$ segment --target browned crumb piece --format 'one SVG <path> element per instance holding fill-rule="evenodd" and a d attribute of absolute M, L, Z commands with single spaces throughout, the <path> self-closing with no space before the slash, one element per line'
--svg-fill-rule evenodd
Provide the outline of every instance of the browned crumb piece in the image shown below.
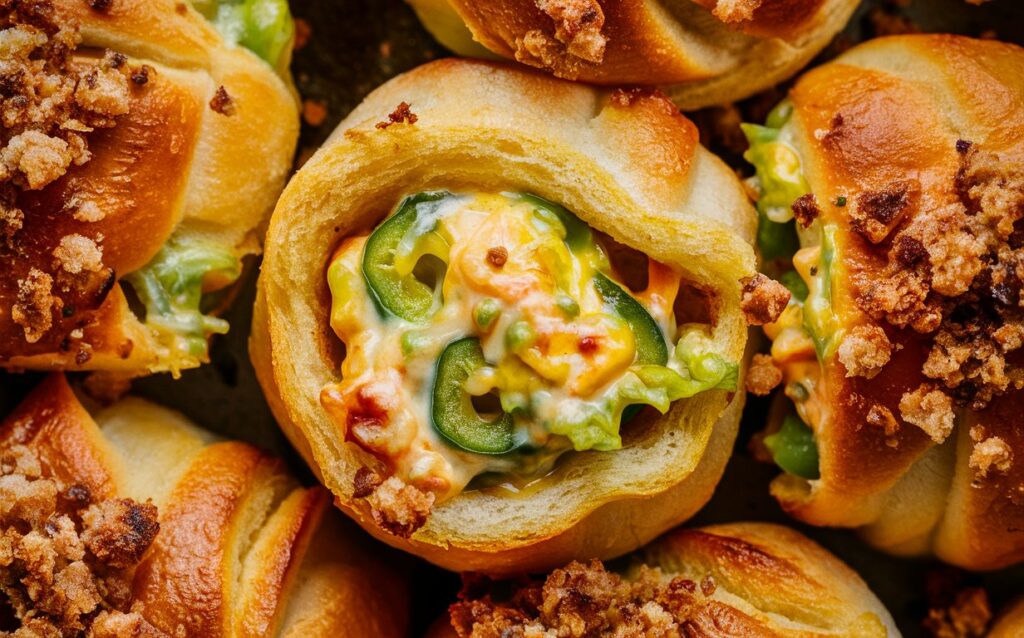
<path fill-rule="evenodd" d="M 426 522 L 435 500 L 434 493 L 425 492 L 405 483 L 398 478 L 393 476 L 381 483 L 367 498 L 374 520 L 380 527 L 399 537 L 408 538 Z"/>
<path fill-rule="evenodd" d="M 732 635 L 761 635 L 764 629 L 757 621 L 713 598 L 717 588 L 712 578 L 706 576 L 700 583 L 681 577 L 670 577 L 656 568 L 642 566 L 628 579 L 606 570 L 599 561 L 587 563 L 574 562 L 551 573 L 544 581 L 528 580 L 515 583 L 514 594 L 496 599 L 490 589 L 502 590 L 482 577 L 466 577 L 459 601 L 449 608 L 451 624 L 460 638 L 494 638 L 517 637 L 528 638 L 612 636 L 619 638 L 673 637 L 695 635 L 699 628 L 721 627 L 720 623 L 726 623 Z"/>
<path fill-rule="evenodd" d="M 59 299 L 52 294 L 53 278 L 48 274 L 36 268 L 32 268 L 26 277 L 18 282 L 18 289 L 17 298 L 11 310 L 12 320 L 23 328 L 25 334 L 25 338 L 28 343 L 35 343 L 49 330 L 53 322 L 53 311 L 60 308 L 62 304 Z"/>
<path fill-rule="evenodd" d="M 783 377 L 782 372 L 775 364 L 771 355 L 763 354 L 754 354 L 745 381 L 747 391 L 757 396 L 766 396 L 782 382 Z"/>
<path fill-rule="evenodd" d="M 900 401 L 899 408 L 903 420 L 922 429 L 936 443 L 943 443 L 952 431 L 954 424 L 953 404 L 949 396 L 929 385 L 922 385 L 914 391 L 903 394 Z"/>
<path fill-rule="evenodd" d="M 387 119 L 376 124 L 376 128 L 382 130 L 387 128 L 393 124 L 401 123 L 414 124 L 418 121 L 418 116 L 410 110 L 410 105 L 403 101 L 389 114 Z"/>
<path fill-rule="evenodd" d="M 136 613 L 131 613 L 130 585 L 135 564 L 152 541 L 157 529 L 155 508 L 151 505 L 140 505 L 130 500 L 101 502 L 89 505 L 91 498 L 87 489 L 79 485 L 63 487 L 59 481 L 47 475 L 39 460 L 29 447 L 13 445 L 4 450 L 0 462 L 0 590 L 6 599 L 10 612 L 21 627 L 14 636 L 104 636 L 121 638 L 153 635 L 153 629 Z M 130 525 L 124 526 L 125 516 L 87 515 L 92 510 L 100 512 L 137 512 Z M 130 551 L 95 551 L 101 545 L 111 549 L 129 547 Z M 134 533 L 141 527 L 149 530 L 141 537 Z M 103 537 L 105 542 L 97 544 L 94 537 Z"/>
<path fill-rule="evenodd" d="M 976 470 L 979 478 L 986 478 L 990 471 L 1003 474 L 1009 471 L 1013 462 L 1013 451 L 1005 440 L 996 436 L 986 436 L 984 428 L 979 426 L 973 426 L 970 431 L 970 436 L 974 444 L 969 460 L 969 467 Z"/>
<path fill-rule="evenodd" d="M 987 593 L 982 588 L 969 588 L 958 591 L 951 605 L 941 608 L 930 608 L 928 617 L 923 624 L 927 633 L 934 638 L 983 638 L 993 615 L 989 605 Z"/>
<path fill-rule="evenodd" d="M 844 337 L 837 350 L 837 357 L 846 369 L 846 377 L 860 376 L 870 379 L 877 375 L 889 361 L 893 352 L 893 346 L 883 329 L 874 325 L 861 325 L 856 327 Z"/>
<path fill-rule="evenodd" d="M 763 0 L 718 0 L 712 13 L 723 22 L 728 23 L 738 23 L 752 20 L 754 16 L 754 12 L 763 5 Z"/>
<path fill-rule="evenodd" d="M 886 189 L 879 191 L 869 191 L 861 193 L 854 200 L 855 205 L 850 212 L 852 228 L 874 244 L 880 243 L 887 237 L 912 208 L 918 188 L 916 181 L 904 180 L 892 184 Z"/>
<path fill-rule="evenodd" d="M 952 182 L 960 201 L 931 209 L 918 210 L 897 229 L 885 235 L 892 238 L 886 267 L 858 277 L 856 302 L 868 315 L 901 328 L 909 326 L 919 333 L 934 335 L 922 372 L 958 403 L 978 410 L 1010 389 L 1024 387 L 1024 370 L 1007 355 L 1024 347 L 1024 309 L 1021 292 L 1024 270 L 1024 169 L 997 154 L 983 151 L 961 139 L 956 146 L 962 162 Z M 903 210 L 896 197 L 894 209 Z"/>
<path fill-rule="evenodd" d="M 236 107 L 233 99 L 228 93 L 222 84 L 216 90 L 209 103 L 211 110 L 222 115 L 230 116 L 236 114 Z"/>
<path fill-rule="evenodd" d="M 551 70 L 556 76 L 568 79 L 576 79 L 586 63 L 600 63 L 603 59 L 608 39 L 602 34 L 605 18 L 603 10 L 598 0 L 537 0 L 536 4 L 553 22 L 552 32 L 542 29 L 531 29 L 515 41 L 515 58 L 522 63 Z"/>
<path fill-rule="evenodd" d="M 78 234 L 71 234 L 62 238 L 58 247 L 54 249 L 53 254 L 57 261 L 57 266 L 71 274 L 78 274 L 84 271 L 97 272 L 102 269 L 102 250 L 93 240 Z"/>
<path fill-rule="evenodd" d="M 111 566 L 120 568 L 128 566 L 139 561 L 142 555 L 154 539 L 159 529 L 156 507 L 150 503 L 139 504 L 130 499 L 111 499 L 98 504 L 92 505 L 82 514 L 83 530 L 82 539 L 91 553 L 100 561 Z"/>
<path fill-rule="evenodd" d="M 887 438 L 887 442 L 891 447 L 895 447 L 898 442 L 895 436 L 899 429 L 899 423 L 889 408 L 880 404 L 874 404 L 869 410 L 866 416 L 866 420 L 869 425 L 882 429 Z"/>
<path fill-rule="evenodd" d="M 815 197 L 811 192 L 800 197 L 793 203 L 791 208 L 798 223 L 805 228 L 811 225 L 812 222 L 820 216 L 820 210 L 817 204 Z"/>
<path fill-rule="evenodd" d="M 758 274 L 743 281 L 741 307 L 749 325 L 764 325 L 776 321 L 786 307 L 791 297 L 790 291 L 780 283 L 758 272 Z"/>
<path fill-rule="evenodd" d="M 300 18 L 294 18 L 294 27 L 295 33 L 294 37 L 293 50 L 298 51 L 307 46 L 313 34 L 313 29 L 307 20 Z"/>
<path fill-rule="evenodd" d="M 381 484 L 383 480 L 373 469 L 363 466 L 358 469 L 355 474 L 353 484 L 353 498 L 365 498 L 371 495 L 376 488 Z"/>

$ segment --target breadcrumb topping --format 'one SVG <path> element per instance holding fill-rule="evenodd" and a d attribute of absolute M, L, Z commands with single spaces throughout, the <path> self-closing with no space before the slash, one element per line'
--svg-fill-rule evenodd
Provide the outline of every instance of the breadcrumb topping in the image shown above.
<path fill-rule="evenodd" d="M 987 594 L 983 588 L 967 588 L 957 592 L 952 602 L 947 607 L 929 609 L 928 617 L 923 624 L 927 634 L 935 638 L 981 638 L 985 635 L 992 616 Z"/>
<path fill-rule="evenodd" d="M 851 225 L 871 242 L 892 238 L 885 268 L 861 276 L 856 284 L 858 305 L 874 319 L 934 336 L 922 372 L 942 391 L 948 393 L 958 405 L 981 411 L 995 397 L 1024 386 L 1024 370 L 1007 356 L 1024 346 L 1024 298 L 1021 294 L 1024 271 L 1024 168 L 994 153 L 984 151 L 963 140 L 956 144 L 962 162 L 953 180 L 960 201 L 930 210 L 919 210 L 898 230 L 893 230 L 910 210 L 917 209 L 916 186 L 904 180 L 881 194 L 867 194 L 858 199 L 859 216 L 854 216 Z M 858 364 L 851 359 L 843 363 Z"/>
<path fill-rule="evenodd" d="M 847 370 L 846 377 L 853 377 L 859 376 L 870 379 L 877 375 L 889 361 L 893 352 L 893 345 L 882 328 L 872 325 L 859 325 L 845 335 L 837 350 L 837 355 L 839 360 Z"/>
<path fill-rule="evenodd" d="M 723 22 L 730 24 L 743 22 L 753 20 L 755 11 L 763 5 L 763 0 L 719 0 L 712 12 L 714 16 Z"/>
<path fill-rule="evenodd" d="M 102 250 L 94 240 L 78 234 L 71 234 L 62 238 L 58 247 L 52 252 L 60 267 L 70 274 L 78 274 L 84 271 L 97 272 L 103 268 L 102 255 Z"/>
<path fill-rule="evenodd" d="M 776 365 L 772 356 L 767 354 L 754 354 L 745 381 L 747 391 L 757 396 L 766 396 L 783 381 L 783 371 Z"/>
<path fill-rule="evenodd" d="M 426 492 L 406 483 L 394 475 L 382 481 L 376 473 L 365 467 L 358 471 L 355 478 L 354 491 L 355 498 L 365 498 L 371 509 L 371 515 L 378 526 L 399 537 L 407 538 L 424 525 L 431 512 L 436 496 L 431 492 Z"/>
<path fill-rule="evenodd" d="M 603 61 L 607 39 L 602 33 L 605 17 L 602 7 L 597 0 L 536 0 L 537 7 L 553 21 L 553 34 L 541 29 L 531 29 L 515 42 L 515 57 L 518 62 L 549 70 L 558 77 L 575 80 L 586 64 L 597 64 Z"/>
<path fill-rule="evenodd" d="M 53 282 L 52 276 L 36 268 L 32 268 L 27 276 L 18 282 L 18 291 L 16 300 L 11 309 L 11 316 L 13 321 L 24 329 L 26 342 L 35 343 L 52 327 L 54 310 L 62 307 L 62 302 L 52 294 Z"/>
<path fill-rule="evenodd" d="M 920 385 L 915 391 L 903 394 L 900 401 L 899 408 L 903 420 L 922 429 L 935 443 L 940 444 L 945 441 L 952 431 L 955 419 L 952 401 L 948 395 L 928 384 Z"/>
<path fill-rule="evenodd" d="M 760 273 L 743 281 L 741 308 L 745 315 L 749 325 L 763 325 L 775 322 L 786 307 L 791 297 L 791 293 L 785 286 L 763 274 Z"/>
<path fill-rule="evenodd" d="M 130 585 L 135 565 L 152 542 L 158 530 L 156 507 L 149 503 L 140 504 L 128 499 L 93 502 L 88 489 L 81 485 L 64 486 L 58 480 L 47 476 L 37 456 L 27 447 L 14 445 L 3 452 L 0 470 L 0 588 L 7 600 L 11 612 L 20 625 L 14 636 L 103 636 L 123 638 L 154 634 L 154 630 L 132 606 Z"/>
<path fill-rule="evenodd" d="M 980 478 L 986 478 L 991 473 L 1005 474 L 1012 467 L 1013 459 L 1013 451 L 1008 443 L 1002 438 L 995 436 L 986 436 L 985 429 L 980 426 L 973 426 L 970 431 L 970 436 L 974 444 L 969 460 L 969 467 L 975 470 Z"/>
<path fill-rule="evenodd" d="M 517 637 L 543 638 L 609 636 L 621 638 L 676 637 L 694 635 L 691 630 L 721 626 L 724 622 L 732 631 L 745 634 L 762 628 L 759 622 L 713 598 L 717 588 L 713 579 L 707 576 L 700 583 L 681 577 L 671 577 L 656 568 L 642 566 L 628 579 L 606 570 L 598 560 L 586 564 L 575 562 L 553 572 L 544 580 L 521 580 L 513 584 L 513 594 L 501 596 L 497 593 L 506 588 L 481 576 L 466 576 L 459 601 L 449 608 L 451 624 L 460 638 L 494 638 Z"/>

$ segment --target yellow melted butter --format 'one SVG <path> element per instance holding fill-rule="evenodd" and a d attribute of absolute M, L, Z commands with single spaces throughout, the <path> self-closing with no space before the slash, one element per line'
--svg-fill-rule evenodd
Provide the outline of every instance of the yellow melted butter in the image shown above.
<path fill-rule="evenodd" d="M 550 434 L 538 423 L 578 411 L 582 414 L 594 403 L 603 401 L 635 359 L 634 336 L 627 322 L 609 313 L 591 282 L 599 270 L 609 271 L 607 258 L 597 243 L 573 252 L 555 228 L 538 222 L 534 205 L 509 195 L 474 193 L 446 200 L 438 210 L 436 232 L 408 251 L 400 244 L 394 267 L 401 274 L 411 273 L 423 254 L 443 255 L 448 263 L 441 289 L 443 302 L 427 325 L 409 323 L 397 317 L 382 318 L 372 300 L 360 266 L 368 234 L 347 239 L 337 248 L 327 272 L 332 298 L 330 325 L 347 349 L 341 368 L 342 382 L 324 389 L 322 403 L 342 429 L 358 389 L 369 384 L 389 401 L 388 423 L 378 434 L 357 436 L 359 445 L 388 460 L 398 477 L 438 494 L 439 501 L 458 493 L 479 473 L 523 472 L 523 459 L 468 453 L 444 442 L 431 425 L 430 393 L 437 359 L 448 343 L 465 336 L 479 336 L 485 359 L 492 364 L 467 382 L 467 390 L 482 396 L 495 387 L 549 397 L 535 402 L 531 422 L 524 425 L 533 445 L 557 450 L 572 449 L 567 440 Z M 635 295 L 670 339 L 677 335 L 673 307 L 681 276 L 667 267 L 650 261 L 648 290 Z M 513 355 L 506 347 L 505 334 L 510 324 L 526 318 L 537 335 L 535 344 Z M 502 312 L 483 332 L 474 322 L 474 311 L 484 299 L 496 299 Z M 558 295 L 569 294 L 579 305 L 579 316 L 570 317 L 555 303 Z M 502 267 L 496 268 L 487 253 L 497 247 L 504 248 L 508 255 Z M 586 356 L 580 352 L 580 341 L 589 336 L 602 346 Z M 413 352 L 403 352 L 403 335 L 407 332 L 406 343 L 415 342 Z M 549 468 L 529 468 L 543 473 Z"/>

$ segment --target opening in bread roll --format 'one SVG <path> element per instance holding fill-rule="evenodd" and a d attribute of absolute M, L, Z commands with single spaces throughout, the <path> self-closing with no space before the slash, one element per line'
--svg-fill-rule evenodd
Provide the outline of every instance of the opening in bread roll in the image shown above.
<path fill-rule="evenodd" d="M 1024 98 L 1020 77 L 1024 56 L 1017 46 L 948 36 L 909 36 L 874 40 L 805 75 L 764 126 L 746 125 L 761 217 L 759 242 L 770 269 L 790 286 L 794 298 L 779 320 L 764 327 L 772 342 L 770 358 L 761 358 L 764 376 L 784 385 L 764 440 L 766 451 L 788 473 L 773 483 L 773 492 L 798 518 L 818 524 L 863 527 L 867 539 L 895 553 L 916 554 L 932 550 L 948 561 L 975 568 L 992 568 L 1021 561 L 1023 511 L 1017 488 L 1024 473 L 1017 458 L 1023 445 L 1016 412 L 1024 392 L 1024 370 L 1021 366 L 1020 241 L 1024 177 L 1019 168 L 1024 120 L 1007 106 Z"/>
<path fill-rule="evenodd" d="M 64 0 L 10 4 L 0 11 L 10 81 L 5 86 L 0 154 L 0 366 L 16 368 L 105 370 L 128 376 L 193 367 L 207 360 L 207 339 L 229 329 L 216 315 L 227 303 L 245 257 L 259 252 L 262 227 L 289 169 L 298 133 L 297 110 L 286 65 L 290 59 L 291 21 L 285 2 L 269 0 L 203 4 L 225 36 L 187 4 L 168 0 L 146 3 L 87 3 Z"/>
<path fill-rule="evenodd" d="M 496 571 L 547 565 L 582 550 L 606 557 L 629 550 L 695 511 L 708 498 L 728 455 L 741 405 L 733 388 L 743 360 L 747 326 L 739 306 L 742 280 L 752 275 L 753 211 L 733 174 L 696 143 L 696 131 L 662 95 L 642 90 L 607 92 L 489 63 L 446 59 L 415 70 L 382 86 L 357 108 L 291 182 L 273 215 L 259 288 L 250 349 L 261 383 L 282 426 L 346 511 L 381 539 L 451 568 Z M 629 419 L 622 414 L 635 403 L 653 405 Z"/>

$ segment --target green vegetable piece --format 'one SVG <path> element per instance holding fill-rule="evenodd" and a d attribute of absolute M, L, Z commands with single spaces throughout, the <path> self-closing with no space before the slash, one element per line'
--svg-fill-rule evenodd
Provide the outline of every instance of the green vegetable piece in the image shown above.
<path fill-rule="evenodd" d="M 493 421 L 488 421 L 480 417 L 472 403 L 472 397 L 465 389 L 466 380 L 478 369 L 487 365 L 477 338 L 464 338 L 451 343 L 445 349 L 438 360 L 432 395 L 431 413 L 433 427 L 446 440 L 455 446 L 471 452 L 492 455 L 503 454 L 513 451 L 525 442 L 516 435 L 512 415 L 504 411 Z"/>
<path fill-rule="evenodd" d="M 519 194 L 518 198 L 533 205 L 537 214 L 544 222 L 556 227 L 560 225 L 564 230 L 564 240 L 571 250 L 576 251 L 584 249 L 594 244 L 591 230 L 587 224 L 563 207 L 538 196 L 530 194 Z"/>
<path fill-rule="evenodd" d="M 205 278 L 214 274 L 227 281 L 234 281 L 240 274 L 239 260 L 230 252 L 209 244 L 172 238 L 145 267 L 128 275 L 126 279 L 146 309 L 146 324 L 171 337 L 177 350 L 199 357 L 206 355 L 208 335 L 227 333 L 229 326 L 225 320 L 203 314 L 201 307 L 203 299 L 202 287 Z"/>
<path fill-rule="evenodd" d="M 605 451 L 620 449 L 622 444 L 618 425 L 614 422 L 607 409 L 591 404 L 582 404 L 579 409 L 559 416 L 548 428 L 551 433 L 568 437 L 576 451 L 592 450 Z"/>
<path fill-rule="evenodd" d="M 661 329 L 644 307 L 624 289 L 603 274 L 597 272 L 593 281 L 597 291 L 612 312 L 628 322 L 634 336 L 637 354 L 636 363 L 641 365 L 648 364 L 664 365 L 668 359 L 668 348 Z"/>
<path fill-rule="evenodd" d="M 835 240 L 836 227 L 832 225 L 822 226 L 820 261 L 807 297 L 804 302 L 804 326 L 813 339 L 819 359 L 827 358 L 842 339 L 836 337 L 841 332 L 840 322 L 833 309 L 831 292 L 832 272 L 836 249 Z"/>
<path fill-rule="evenodd" d="M 434 288 L 416 278 L 413 273 L 399 274 L 395 266 L 396 254 L 400 243 L 420 217 L 431 216 L 444 200 L 453 196 L 446 192 L 426 192 L 407 197 L 398 207 L 396 212 L 376 229 L 369 237 L 364 248 L 362 270 L 372 297 L 384 316 L 394 316 L 413 323 L 426 323 L 436 310 L 439 302 L 440 285 L 444 275 L 436 276 Z"/>
<path fill-rule="evenodd" d="M 790 291 L 794 299 L 800 302 L 805 301 L 809 293 L 807 285 L 799 273 L 794 270 L 790 270 L 783 273 L 779 278 L 780 282 Z"/>
<path fill-rule="evenodd" d="M 193 0 L 193 6 L 208 19 L 228 42 L 244 46 L 263 59 L 276 69 L 283 66 L 291 49 L 294 36 L 294 24 L 287 0 Z"/>
<path fill-rule="evenodd" d="M 765 261 L 770 261 L 781 258 L 791 258 L 800 247 L 795 221 L 791 220 L 784 223 L 777 223 L 772 221 L 763 213 L 759 212 L 758 219 L 757 242 L 760 253 Z"/>
<path fill-rule="evenodd" d="M 569 318 L 573 318 L 579 315 L 580 309 L 578 302 L 570 296 L 563 293 L 561 293 L 556 296 L 555 305 Z"/>
<path fill-rule="evenodd" d="M 505 345 L 512 353 L 519 353 L 533 345 L 537 338 L 536 333 L 531 325 L 527 321 L 519 320 L 512 323 L 508 328 L 505 334 Z"/>
<path fill-rule="evenodd" d="M 493 323 L 499 316 L 501 312 L 501 307 L 499 301 L 493 298 L 485 298 L 478 303 L 474 310 L 474 322 L 478 328 L 485 332 L 489 330 Z"/>
<path fill-rule="evenodd" d="M 764 443 L 771 453 L 776 464 L 786 472 L 805 479 L 812 480 L 820 478 L 819 455 L 813 431 L 795 414 L 790 414 L 785 417 L 779 431 L 764 438 Z"/>

